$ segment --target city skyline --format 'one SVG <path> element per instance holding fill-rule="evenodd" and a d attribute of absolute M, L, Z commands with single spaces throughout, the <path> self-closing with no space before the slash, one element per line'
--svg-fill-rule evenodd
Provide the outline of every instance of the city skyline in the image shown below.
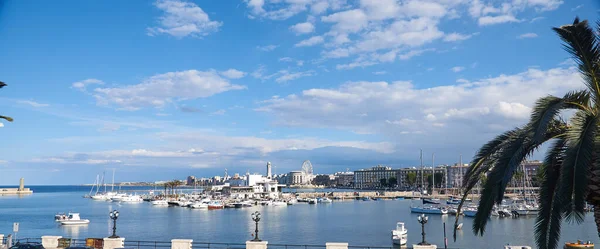
<path fill-rule="evenodd" d="M 535 1 L 433 0 L 421 5 L 412 0 L 350 1 L 341 0 L 265 1 L 248 0 L 214 1 L 185 0 L 87 2 L 69 0 L 56 2 L 3 1 L 0 5 L 0 33 L 3 38 L 0 80 L 8 85 L 0 90 L 0 114 L 14 117 L 14 122 L 0 121 L 0 134 L 6 142 L 0 155 L 0 185 L 15 185 L 22 176 L 31 184 L 80 184 L 92 182 L 96 175 L 107 169 L 117 168 L 117 179 L 123 181 L 150 181 L 172 179 L 185 175 L 219 175 L 226 167 L 231 172 L 262 172 L 267 161 L 273 162 L 277 174 L 299 169 L 305 159 L 315 164 L 315 172 L 334 172 L 372 167 L 379 164 L 399 168 L 419 165 L 419 149 L 423 149 L 424 164 L 431 164 L 431 153 L 440 164 L 454 164 L 462 153 L 464 163 L 468 163 L 477 149 L 495 135 L 527 122 L 532 105 L 538 97 L 583 88 L 580 75 L 551 28 L 571 23 L 576 16 L 595 23 L 599 7 L 595 1 L 571 1 L 553 0 Z M 541 159 L 541 153 L 532 158 Z"/>

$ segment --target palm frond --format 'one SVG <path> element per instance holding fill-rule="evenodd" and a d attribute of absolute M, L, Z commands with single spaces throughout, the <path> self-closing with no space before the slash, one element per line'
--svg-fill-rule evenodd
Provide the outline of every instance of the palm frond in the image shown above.
<path fill-rule="evenodd" d="M 585 20 L 580 22 L 578 18 L 576 18 L 572 25 L 567 25 L 552 29 L 560 36 L 564 43 L 564 49 L 571 54 L 578 65 L 578 67 L 584 79 L 584 82 L 588 88 L 593 94 L 596 103 L 600 102 L 600 81 L 599 76 L 600 69 L 598 63 L 598 58 L 600 57 L 600 53 L 597 42 L 598 42 L 593 30 Z"/>
<path fill-rule="evenodd" d="M 558 244 L 560 236 L 560 229 L 562 218 L 562 209 L 560 191 L 557 191 L 560 181 L 560 172 L 566 147 L 566 138 L 559 138 L 547 152 L 544 162 L 540 168 L 541 174 L 541 183 L 539 197 L 539 212 L 536 218 L 535 231 L 536 245 L 541 249 L 555 249 Z"/>
<path fill-rule="evenodd" d="M 588 177 L 590 170 L 590 166 L 593 162 L 592 157 L 594 150 L 598 121 L 598 116 L 593 113 L 583 111 L 579 111 L 571 118 L 571 126 L 566 134 L 567 144 L 567 148 L 562 166 L 560 190 L 563 197 L 565 212 L 565 217 L 567 221 L 575 221 L 579 223 L 583 221 L 585 213 L 585 198 L 587 194 L 587 190 Z"/>
<path fill-rule="evenodd" d="M 5 87 L 3 86 L 7 86 L 7 84 L 3 83 L 5 82 L 0 81 L 0 88 Z"/>
<path fill-rule="evenodd" d="M 570 109 L 589 110 L 590 100 L 590 96 L 589 91 L 575 91 L 569 92 L 562 98 L 551 96 L 543 97 L 537 100 L 532 112 L 530 120 L 530 125 L 535 132 L 534 139 L 536 142 L 540 142 L 543 138 L 551 121 L 554 120 L 557 115 L 561 110 Z"/>
<path fill-rule="evenodd" d="M 6 116 L 4 116 L 0 115 L 0 119 L 4 119 L 10 122 L 14 121 L 13 120 L 13 118 Z"/>

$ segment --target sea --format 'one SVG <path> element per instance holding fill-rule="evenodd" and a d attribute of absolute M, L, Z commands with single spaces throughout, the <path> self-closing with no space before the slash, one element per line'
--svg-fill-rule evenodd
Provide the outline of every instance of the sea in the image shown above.
<path fill-rule="evenodd" d="M 258 206 L 240 209 L 200 210 L 177 207 L 164 207 L 154 206 L 147 202 L 137 203 L 116 203 L 82 198 L 91 191 L 89 186 L 29 186 L 35 194 L 20 196 L 0 196 L 0 234 L 13 234 L 13 223 L 20 223 L 16 238 L 38 238 L 44 235 L 56 235 L 74 239 L 101 238 L 111 235 L 112 223 L 109 217 L 109 211 L 118 210 L 120 215 L 117 221 L 117 234 L 129 241 L 169 241 L 173 239 L 192 239 L 197 242 L 207 242 L 242 243 L 253 238 L 255 224 L 251 219 L 251 213 L 258 211 L 262 217 L 259 223 L 259 238 L 273 244 L 323 245 L 327 242 L 346 242 L 353 246 L 374 246 L 391 247 L 391 231 L 398 222 L 404 222 L 408 232 L 408 243 L 413 244 L 421 241 L 421 225 L 417 220 L 418 215 L 410 212 L 411 205 L 420 205 L 418 200 L 390 200 L 368 201 L 349 200 L 312 205 L 301 203 L 290 206 Z M 445 237 L 449 248 L 501 248 L 505 245 L 527 245 L 535 248 L 534 235 L 535 217 L 507 218 L 492 217 L 483 236 L 475 236 L 471 230 L 472 218 L 460 217 L 463 229 L 458 231 L 456 241 L 452 239 L 454 215 L 430 215 L 425 227 L 426 241 L 444 249 Z M 562 228 L 561 244 L 568 241 L 589 240 L 600 245 L 592 213 L 588 213 L 583 224 L 564 224 Z M 54 221 L 54 215 L 63 212 L 79 212 L 83 219 L 90 219 L 90 224 L 82 226 L 62 226 Z M 151 187 L 122 187 L 123 191 L 147 194 Z"/>

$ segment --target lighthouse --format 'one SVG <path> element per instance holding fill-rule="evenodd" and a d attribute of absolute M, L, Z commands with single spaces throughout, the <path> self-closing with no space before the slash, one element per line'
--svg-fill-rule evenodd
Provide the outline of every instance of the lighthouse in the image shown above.
<path fill-rule="evenodd" d="M 272 173 L 271 168 L 271 163 L 269 162 L 267 162 L 267 178 L 270 179 L 271 179 L 271 173 L 272 175 L 271 171 Z"/>

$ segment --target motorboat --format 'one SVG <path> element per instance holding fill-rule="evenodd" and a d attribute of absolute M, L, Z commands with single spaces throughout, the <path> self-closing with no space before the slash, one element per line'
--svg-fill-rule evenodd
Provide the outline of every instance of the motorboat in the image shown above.
<path fill-rule="evenodd" d="M 90 222 L 89 220 L 85 219 L 81 219 L 79 213 L 69 213 L 66 215 L 57 215 L 56 214 L 55 219 L 60 218 L 57 221 L 61 223 L 61 225 L 80 225 L 89 224 Z"/>
<path fill-rule="evenodd" d="M 135 195 L 126 195 L 124 196 L 117 196 L 110 199 L 114 202 L 143 202 L 143 200 L 141 196 Z"/>
<path fill-rule="evenodd" d="M 272 205 L 273 202 L 269 200 L 262 200 L 264 201 L 260 201 L 259 204 L 264 206 L 268 206 Z"/>
<path fill-rule="evenodd" d="M 317 199 L 309 199 L 308 202 L 308 204 L 316 204 L 317 203 Z"/>
<path fill-rule="evenodd" d="M 217 201 L 213 201 L 209 203 L 208 204 L 208 209 L 222 209 L 224 208 L 224 204 L 221 202 Z"/>
<path fill-rule="evenodd" d="M 440 208 L 429 206 L 424 206 L 422 207 L 411 207 L 411 212 L 413 213 L 432 214 L 447 214 L 448 212 L 448 210 L 444 208 Z"/>
<path fill-rule="evenodd" d="M 317 199 L 318 202 L 321 203 L 332 203 L 332 200 L 326 197 L 321 198 Z"/>
<path fill-rule="evenodd" d="M 423 204 L 441 204 L 440 199 L 427 198 L 423 198 L 422 200 Z"/>
<path fill-rule="evenodd" d="M 392 241 L 394 245 L 398 245 L 402 246 L 406 245 L 407 241 L 407 231 L 404 226 L 404 223 L 402 222 L 398 222 L 396 225 L 396 229 L 394 230 L 392 230 Z"/>
<path fill-rule="evenodd" d="M 372 199 L 368 197 L 362 197 L 361 200 L 364 201 L 369 201 Z"/>
<path fill-rule="evenodd" d="M 451 205 L 456 205 L 460 204 L 461 200 L 460 202 L 460 199 L 451 198 L 447 200 L 446 199 L 446 204 Z"/>
<path fill-rule="evenodd" d="M 271 203 L 273 204 L 271 205 L 276 206 L 287 206 L 287 203 L 283 201 L 278 200 Z"/>
<path fill-rule="evenodd" d="M 196 202 L 192 204 L 188 207 L 195 209 L 207 209 L 209 208 L 209 204 L 208 203 L 200 202 Z"/>
<path fill-rule="evenodd" d="M 243 208 L 244 207 L 243 204 L 244 203 L 238 202 L 234 203 L 233 202 L 234 208 Z"/>
<path fill-rule="evenodd" d="M 151 201 L 152 206 L 153 205 L 162 206 L 168 206 L 168 202 L 165 200 L 155 200 Z"/>
<path fill-rule="evenodd" d="M 589 249 L 594 248 L 594 244 L 590 241 L 585 242 L 585 243 L 579 240 L 576 242 L 566 242 L 564 248 L 566 249 L 570 249 L 591 248 Z"/>
<path fill-rule="evenodd" d="M 297 203 L 298 202 L 297 199 L 291 199 L 287 201 L 287 205 L 293 205 Z"/>
<path fill-rule="evenodd" d="M 477 212 L 477 209 L 473 208 L 468 208 L 464 210 L 463 209 L 463 213 L 465 217 L 475 217 Z"/>
<path fill-rule="evenodd" d="M 243 207 L 252 207 L 253 205 L 251 201 L 243 201 L 242 204 Z"/>

